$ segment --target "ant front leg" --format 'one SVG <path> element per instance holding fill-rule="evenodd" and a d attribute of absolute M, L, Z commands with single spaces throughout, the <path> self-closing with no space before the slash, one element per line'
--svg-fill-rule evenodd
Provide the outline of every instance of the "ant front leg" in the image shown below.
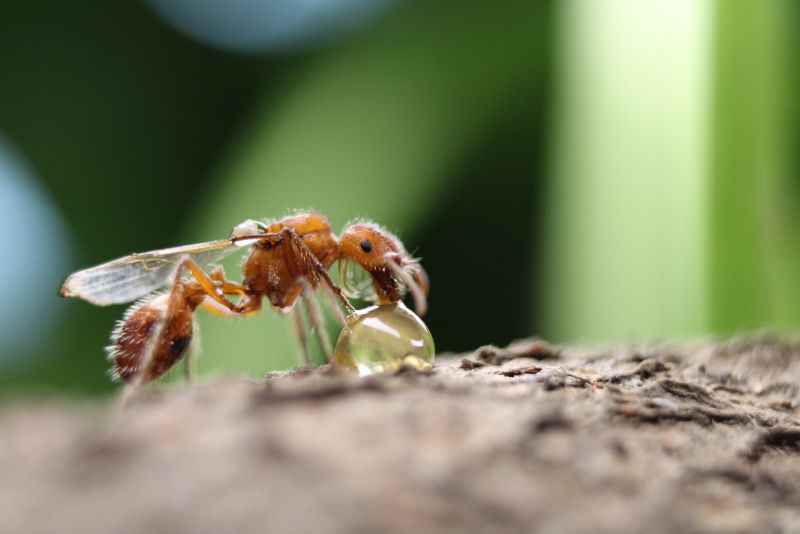
<path fill-rule="evenodd" d="M 317 303 L 313 300 L 314 295 L 311 281 L 325 283 L 324 291 L 328 291 L 338 298 L 349 315 L 355 313 L 355 309 L 344 296 L 339 287 L 334 284 L 326 270 L 301 238 L 294 230 L 287 228 L 282 231 L 287 246 L 285 259 L 287 263 L 293 265 L 296 271 L 302 273 L 298 278 L 298 282 L 301 286 L 301 297 L 305 305 L 308 315 L 325 356 L 329 363 L 333 362 L 333 350 L 322 320 Z M 307 349 L 305 349 L 305 359 L 309 360 Z M 300 341 L 305 344 L 305 338 L 303 334 Z M 340 317 L 341 312 L 334 306 Z"/>
<path fill-rule="evenodd" d="M 321 280 L 335 297 L 338 298 L 349 315 L 355 313 L 355 309 L 338 286 L 334 284 L 327 271 L 308 247 L 302 239 L 294 230 L 287 228 L 282 231 L 283 237 L 287 240 L 290 259 L 309 277 L 316 281 Z"/>

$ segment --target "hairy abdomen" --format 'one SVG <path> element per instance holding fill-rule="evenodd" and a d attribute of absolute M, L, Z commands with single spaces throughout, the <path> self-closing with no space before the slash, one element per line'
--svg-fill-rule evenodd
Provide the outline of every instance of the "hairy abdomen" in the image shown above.
<path fill-rule="evenodd" d="M 129 382 L 141 372 L 145 354 L 149 349 L 161 319 L 166 312 L 168 295 L 163 294 L 150 297 L 131 306 L 112 334 L 111 344 L 107 349 L 109 357 L 113 365 L 111 372 L 114 379 L 121 379 Z M 191 310 L 185 306 L 176 306 L 176 314 L 164 324 L 160 338 L 153 348 L 153 357 L 147 376 L 143 377 L 146 383 L 163 375 L 183 357 L 190 348 L 195 327 Z"/>

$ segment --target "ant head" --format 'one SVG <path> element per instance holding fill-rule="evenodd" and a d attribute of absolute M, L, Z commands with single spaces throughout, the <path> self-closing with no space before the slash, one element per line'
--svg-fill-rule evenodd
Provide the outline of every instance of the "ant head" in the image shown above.
<path fill-rule="evenodd" d="M 424 314 L 426 307 L 426 295 L 428 291 L 428 279 L 418 261 L 410 256 L 398 238 L 386 230 L 370 222 L 358 222 L 347 226 L 340 237 L 339 246 L 341 257 L 339 263 L 339 278 L 344 290 L 352 297 L 365 298 L 383 304 L 400 301 L 407 287 L 412 292 L 417 313 Z M 369 274 L 371 279 L 359 278 L 353 264 L 356 264 Z"/>
<path fill-rule="evenodd" d="M 339 246 L 342 254 L 346 259 L 354 261 L 368 272 L 385 267 L 387 262 L 405 252 L 399 240 L 389 232 L 371 223 L 356 223 L 346 227 L 340 237 Z"/>

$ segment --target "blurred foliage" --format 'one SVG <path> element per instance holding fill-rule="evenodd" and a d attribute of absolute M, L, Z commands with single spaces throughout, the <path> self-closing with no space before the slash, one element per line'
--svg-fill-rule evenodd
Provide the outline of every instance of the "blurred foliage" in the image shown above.
<path fill-rule="evenodd" d="M 556 341 L 701 334 L 770 325 L 794 328 L 798 320 L 797 157 L 791 152 L 797 129 L 796 7 L 790 0 L 669 2 L 631 0 L 546 2 L 400 1 L 364 26 L 331 40 L 277 54 L 224 52 L 179 34 L 145 3 L 87 2 L 65 5 L 33 1 L 5 6 L 0 22 L 0 135 L 22 154 L 52 199 L 73 239 L 75 270 L 133 252 L 222 237 L 245 218 L 278 217 L 293 209 L 314 208 L 328 215 L 336 231 L 354 217 L 369 217 L 397 232 L 409 249 L 420 255 L 433 283 L 427 322 L 440 350 L 463 350 L 539 333 Z M 31 351 L 24 365 L 4 370 L 0 387 L 59 387 L 84 393 L 110 390 L 102 348 L 123 307 L 95 308 L 78 301 L 63 303 L 64 315 L 45 351 Z M 223 320 L 200 313 L 204 352 L 198 364 L 207 377 L 216 372 L 258 374 L 295 363 L 289 322 L 269 310 L 247 320 Z M 225 263 L 230 277 L 237 278 L 238 257 Z M 14 262 L 47 261 L 42 257 L 15 257 Z M 55 292 L 61 279 L 41 280 Z"/>
<path fill-rule="evenodd" d="M 577 0 L 560 3 L 553 120 L 554 144 L 551 162 L 551 179 L 547 184 L 545 245 L 543 257 L 544 275 L 540 277 L 545 313 L 540 327 L 554 339 L 623 339 L 704 332 L 706 316 L 706 236 L 704 214 L 708 119 L 705 115 L 709 83 L 711 11 L 709 2 L 585 2 Z"/>
<path fill-rule="evenodd" d="M 744 0 L 717 5 L 715 41 L 717 55 L 711 112 L 713 117 L 709 195 L 710 300 L 712 307 L 708 327 L 717 332 L 770 325 L 795 329 L 800 322 L 800 217 L 800 183 L 798 179 L 797 133 L 798 71 L 794 60 L 800 44 L 796 30 L 800 12 L 797 3 L 788 1 L 749 2 Z"/>

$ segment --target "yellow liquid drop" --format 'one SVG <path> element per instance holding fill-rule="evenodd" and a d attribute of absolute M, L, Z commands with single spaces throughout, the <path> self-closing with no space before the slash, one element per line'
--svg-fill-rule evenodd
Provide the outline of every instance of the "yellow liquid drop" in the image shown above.
<path fill-rule="evenodd" d="M 372 306 L 358 311 L 349 317 L 338 339 L 335 351 L 335 360 L 340 367 L 357 372 L 362 376 L 374 374 L 395 372 L 406 365 L 423 371 L 431 369 L 435 351 L 433 339 L 427 327 L 419 317 L 400 302 L 388 305 Z"/>

